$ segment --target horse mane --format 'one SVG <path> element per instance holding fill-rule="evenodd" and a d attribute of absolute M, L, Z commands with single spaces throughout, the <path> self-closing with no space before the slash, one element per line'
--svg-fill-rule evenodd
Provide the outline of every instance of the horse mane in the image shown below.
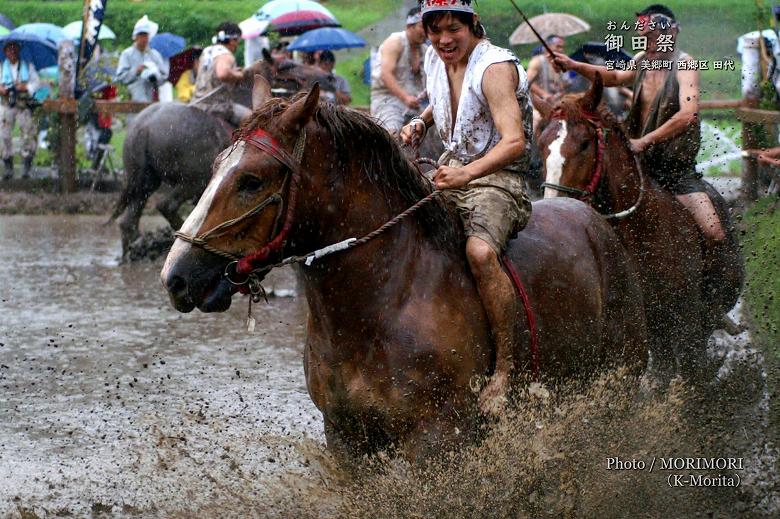
<path fill-rule="evenodd" d="M 587 123 L 588 120 L 583 110 L 580 101 L 587 93 L 580 93 L 576 94 L 568 94 L 562 97 L 556 106 L 554 111 L 561 111 L 565 120 L 577 123 Z M 627 141 L 627 131 L 625 127 L 609 109 L 603 101 L 598 106 L 595 113 L 590 115 L 596 115 L 604 127 L 610 130 L 614 131 Z"/>
<path fill-rule="evenodd" d="M 345 164 L 351 162 L 359 164 L 370 182 L 379 188 L 390 207 L 400 199 L 407 208 L 431 193 L 431 185 L 403 153 L 397 141 L 372 118 L 359 111 L 320 101 L 312 119 L 331 136 L 337 157 Z M 461 251 L 464 238 L 460 222 L 439 196 L 425 205 L 414 216 L 420 222 L 426 236 L 442 250 Z M 248 135 L 258 128 L 267 128 L 274 119 L 282 115 L 293 103 L 308 93 L 302 92 L 288 100 L 276 98 L 269 101 L 255 111 L 252 116 L 236 132 L 236 137 L 240 138 Z"/>

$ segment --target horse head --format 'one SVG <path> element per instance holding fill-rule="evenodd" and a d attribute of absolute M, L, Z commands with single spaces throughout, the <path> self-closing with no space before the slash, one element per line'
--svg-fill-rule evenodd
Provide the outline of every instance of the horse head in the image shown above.
<path fill-rule="evenodd" d="M 242 288 L 235 270 L 248 257 L 276 257 L 286 251 L 286 240 L 293 222 L 297 193 L 300 186 L 301 151 L 306 139 L 305 127 L 318 107 L 319 89 L 316 84 L 309 93 L 290 104 L 283 112 L 271 117 L 264 129 L 244 130 L 240 137 L 217 157 L 212 168 L 212 178 L 198 203 L 181 228 L 168 256 L 161 275 L 163 284 L 167 289 L 174 307 L 186 313 L 197 307 L 203 311 L 224 311 L 229 308 L 232 295 Z M 256 112 L 270 97 L 270 85 L 257 76 L 252 98 Z M 281 100 L 275 100 L 266 111 L 276 112 Z M 308 149 L 324 154 L 315 142 Z M 229 265 L 234 278 L 224 275 Z"/>
<path fill-rule="evenodd" d="M 311 90 L 314 84 L 318 84 L 321 90 L 336 91 L 335 76 L 317 67 L 306 65 L 287 59 L 274 59 L 268 51 L 264 49 L 262 59 L 247 67 L 246 77 L 250 78 L 257 74 L 263 76 L 271 85 L 271 89 L 279 97 L 290 97 L 301 90 Z"/>
<path fill-rule="evenodd" d="M 584 94 L 566 96 L 551 110 L 545 110 L 542 115 L 550 121 L 540 136 L 538 142 L 545 166 L 544 197 L 548 198 L 565 195 L 587 198 L 593 195 L 600 179 L 604 146 L 601 115 L 599 109 L 603 88 L 602 78 L 598 73 L 590 89 Z"/>

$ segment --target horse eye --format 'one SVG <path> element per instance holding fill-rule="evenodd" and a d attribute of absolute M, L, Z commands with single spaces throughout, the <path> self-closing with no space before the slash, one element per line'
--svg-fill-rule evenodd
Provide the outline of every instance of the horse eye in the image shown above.
<path fill-rule="evenodd" d="M 590 145 L 590 141 L 585 140 L 581 145 L 580 148 L 581 151 L 585 151 Z"/>
<path fill-rule="evenodd" d="M 243 192 L 254 192 L 259 190 L 263 187 L 263 183 L 262 179 L 252 175 L 245 175 L 241 177 L 238 183 L 238 191 Z"/>

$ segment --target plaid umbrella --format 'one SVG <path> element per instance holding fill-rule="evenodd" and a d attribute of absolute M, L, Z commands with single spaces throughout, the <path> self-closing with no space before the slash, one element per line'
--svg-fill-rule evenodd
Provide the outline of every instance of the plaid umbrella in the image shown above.
<path fill-rule="evenodd" d="M 287 36 L 298 35 L 307 31 L 323 27 L 340 27 L 340 23 L 336 19 L 317 11 L 298 10 L 287 13 L 271 20 L 270 30 L 277 32 L 283 36 Z"/>

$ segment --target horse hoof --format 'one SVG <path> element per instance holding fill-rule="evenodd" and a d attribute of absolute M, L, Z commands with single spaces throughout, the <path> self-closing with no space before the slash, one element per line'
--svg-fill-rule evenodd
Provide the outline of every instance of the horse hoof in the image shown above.
<path fill-rule="evenodd" d="M 482 414 L 488 417 L 499 418 L 504 412 L 508 403 L 507 394 L 509 389 L 508 378 L 504 375 L 493 375 L 489 380 L 487 385 L 482 388 L 479 398 L 478 406 Z"/>

